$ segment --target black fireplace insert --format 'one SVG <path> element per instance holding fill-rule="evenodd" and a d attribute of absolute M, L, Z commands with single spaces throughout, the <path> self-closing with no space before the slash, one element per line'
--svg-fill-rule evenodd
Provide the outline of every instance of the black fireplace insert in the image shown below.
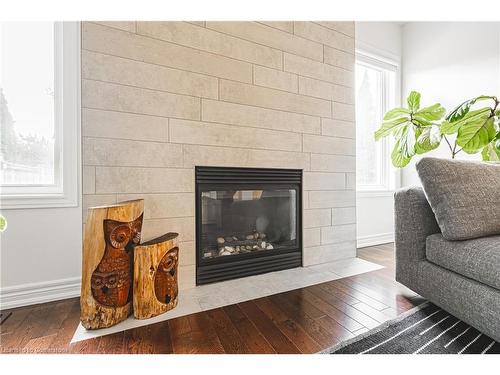
<path fill-rule="evenodd" d="M 234 168 L 212 167 L 196 167 L 196 259 L 197 263 L 196 276 L 197 285 L 302 266 L 302 240 L 301 236 L 302 220 L 302 171 L 290 169 Z"/>

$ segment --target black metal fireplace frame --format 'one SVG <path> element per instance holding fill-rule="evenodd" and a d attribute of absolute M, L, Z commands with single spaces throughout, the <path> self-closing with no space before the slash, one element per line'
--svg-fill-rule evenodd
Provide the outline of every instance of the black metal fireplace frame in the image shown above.
<path fill-rule="evenodd" d="M 259 274 L 302 266 L 302 170 L 294 169 L 253 168 L 213 167 L 195 166 L 196 188 L 195 194 L 196 214 L 196 284 L 199 285 Z M 220 189 L 226 189 L 228 184 L 231 184 L 232 188 L 241 190 L 248 189 L 286 188 L 296 190 L 297 246 L 285 249 L 247 253 L 209 259 L 203 259 L 201 255 L 201 235 L 202 231 L 201 214 L 201 192 Z"/>

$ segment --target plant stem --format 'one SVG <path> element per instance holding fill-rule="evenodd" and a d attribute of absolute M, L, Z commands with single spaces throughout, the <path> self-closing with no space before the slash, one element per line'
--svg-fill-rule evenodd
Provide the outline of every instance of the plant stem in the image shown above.
<path fill-rule="evenodd" d="M 455 141 L 452 152 L 452 159 L 454 159 L 456 154 L 457 154 L 463 149 L 458 150 L 457 152 L 456 150 L 457 146 L 457 142 Z"/>
<path fill-rule="evenodd" d="M 443 135 L 443 137 L 445 140 L 452 154 L 452 158 L 454 158 L 454 147 L 453 149 L 449 141 L 445 135 Z"/>
<path fill-rule="evenodd" d="M 464 149 L 459 149 L 458 151 L 454 152 L 453 159 L 454 157 L 454 156 L 463 150 Z"/>
<path fill-rule="evenodd" d="M 496 98 L 498 97 L 493 97 L 492 99 L 494 100 L 495 104 L 491 111 L 491 116 L 489 117 L 494 117 L 495 115 L 495 111 L 496 111 L 498 106 L 500 103 L 498 99 Z"/>

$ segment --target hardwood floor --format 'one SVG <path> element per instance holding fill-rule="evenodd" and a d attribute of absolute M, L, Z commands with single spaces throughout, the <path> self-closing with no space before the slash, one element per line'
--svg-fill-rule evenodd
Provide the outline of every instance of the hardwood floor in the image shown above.
<path fill-rule="evenodd" d="M 79 322 L 79 302 L 77 298 L 14 309 L 3 313 L 13 312 L 0 327 L 0 346 L 2 353 L 315 353 L 372 328 L 423 302 L 423 299 L 394 280 L 393 244 L 387 244 L 357 250 L 359 257 L 387 267 L 380 270 L 328 282 L 237 304 L 185 316 L 162 322 L 80 342 L 70 345 L 70 341 Z"/>

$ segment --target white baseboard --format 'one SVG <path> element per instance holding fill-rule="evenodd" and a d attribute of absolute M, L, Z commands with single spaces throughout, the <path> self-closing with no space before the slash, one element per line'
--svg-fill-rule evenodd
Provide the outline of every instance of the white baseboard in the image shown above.
<path fill-rule="evenodd" d="M 61 300 L 80 296 L 81 280 L 79 277 L 69 278 L 45 282 L 24 284 L 16 286 L 0 288 L 0 309 L 3 310 L 24 306 L 38 304 L 57 300 Z"/>
<path fill-rule="evenodd" d="M 367 236 L 359 237 L 357 239 L 357 248 L 361 248 L 365 247 L 372 246 L 394 242 L 394 233 L 390 232 L 392 233 L 385 233 Z"/>

